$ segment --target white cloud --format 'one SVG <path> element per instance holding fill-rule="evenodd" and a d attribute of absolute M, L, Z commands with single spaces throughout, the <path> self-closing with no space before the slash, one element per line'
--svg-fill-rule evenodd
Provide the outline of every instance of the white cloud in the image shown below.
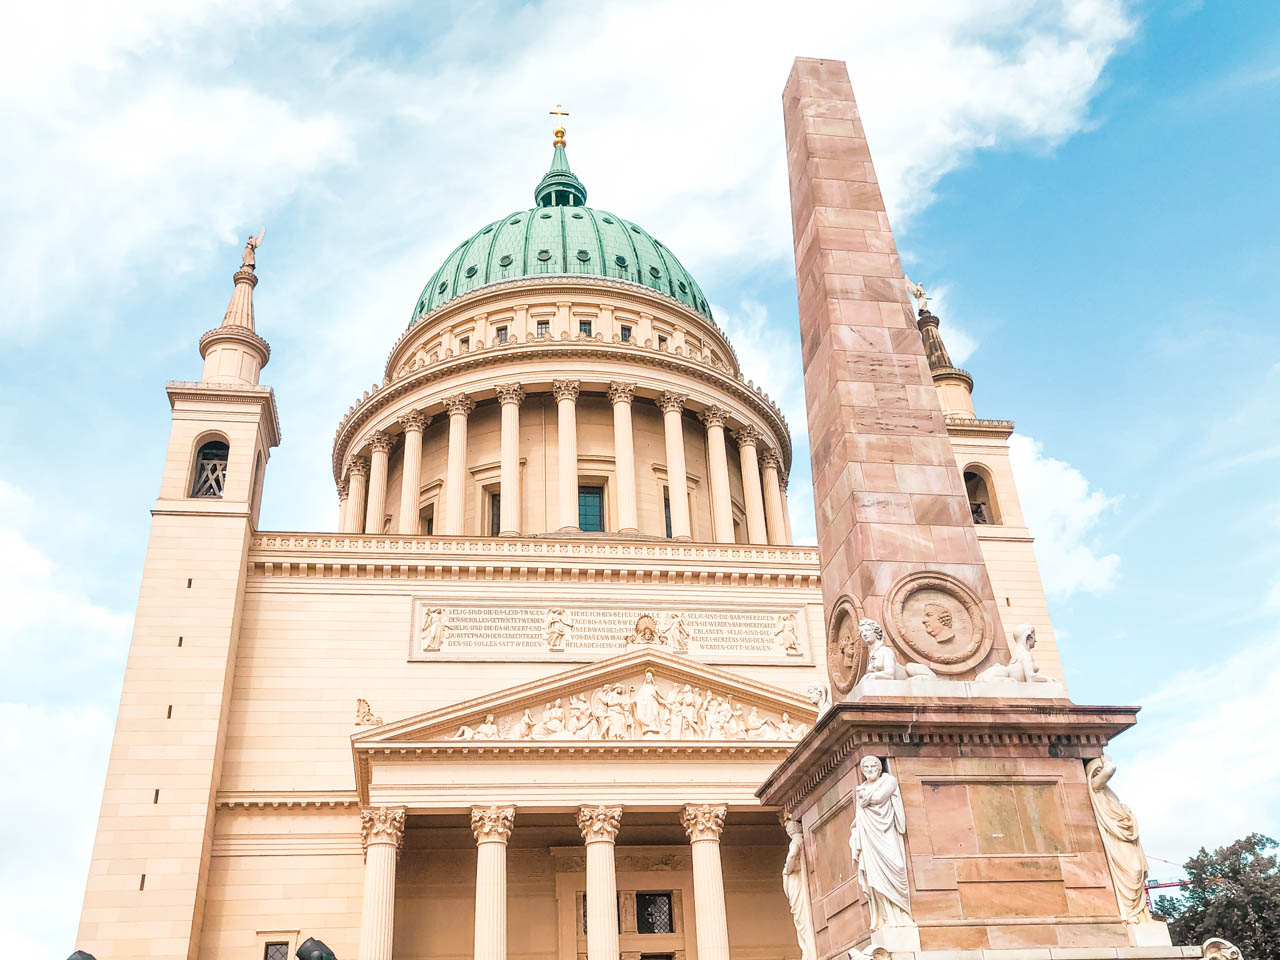
<path fill-rule="evenodd" d="M 1064 461 L 1044 456 L 1041 443 L 1028 436 L 1016 434 L 1010 440 L 1010 456 L 1026 523 L 1036 539 L 1036 555 L 1046 591 L 1052 596 L 1066 596 L 1077 591 L 1105 591 L 1114 587 L 1119 565 L 1119 556 L 1103 553 L 1095 541 L 1099 522 L 1119 501 L 1092 487 L 1082 473 Z"/>
<path fill-rule="evenodd" d="M 1149 856 L 1180 864 L 1201 846 L 1213 849 L 1256 830 L 1275 836 L 1280 827 L 1280 737 L 1276 703 L 1280 701 L 1280 639 L 1279 635 L 1249 645 L 1223 661 L 1207 657 L 1138 700 L 1144 705 L 1138 726 L 1118 739 L 1110 749 L 1121 767 L 1113 786 L 1139 819 L 1143 845 Z M 1152 876 L 1176 874 L 1177 869 L 1164 863 L 1151 863 Z"/>

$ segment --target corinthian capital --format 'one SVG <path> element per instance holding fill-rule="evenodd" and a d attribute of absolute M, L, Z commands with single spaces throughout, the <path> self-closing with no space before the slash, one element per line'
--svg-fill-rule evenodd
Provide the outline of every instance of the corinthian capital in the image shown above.
<path fill-rule="evenodd" d="M 392 445 L 392 438 L 386 433 L 382 431 L 375 431 L 370 438 L 370 446 L 373 451 L 383 453 L 389 453 Z"/>
<path fill-rule="evenodd" d="M 747 446 L 745 445 L 757 446 L 762 438 L 760 432 L 748 425 L 734 431 L 734 436 L 740 446 Z"/>
<path fill-rule="evenodd" d="M 703 410 L 699 415 L 707 427 L 724 427 L 726 423 L 728 414 L 726 410 L 717 406 L 710 406 Z"/>
<path fill-rule="evenodd" d="M 622 403 L 630 403 L 633 401 L 636 389 L 636 384 L 632 383 L 611 382 L 609 388 L 608 394 L 611 402 L 615 404 Z"/>
<path fill-rule="evenodd" d="M 368 458 L 361 456 L 353 456 L 348 461 L 348 476 L 368 476 L 369 470 L 369 462 Z"/>
<path fill-rule="evenodd" d="M 761 453 L 760 457 L 760 461 L 762 468 L 767 469 L 772 468 L 780 472 L 781 464 L 781 459 L 776 452 L 769 450 Z"/>
<path fill-rule="evenodd" d="M 519 405 L 525 397 L 525 393 L 522 387 L 519 383 L 505 383 L 495 385 L 496 394 L 501 404 L 513 403 Z"/>
<path fill-rule="evenodd" d="M 622 806 L 582 806 L 579 811 L 577 821 L 585 843 L 604 841 L 613 843 L 620 827 Z"/>
<path fill-rule="evenodd" d="M 513 829 L 515 810 L 514 806 L 486 806 L 482 807 L 473 807 L 471 811 L 471 827 L 477 843 L 492 842 L 506 843 Z"/>
<path fill-rule="evenodd" d="M 444 399 L 444 405 L 447 412 L 450 416 L 457 415 L 469 416 L 476 406 L 474 402 L 466 393 L 460 393 Z"/>
<path fill-rule="evenodd" d="M 411 410 L 400 418 L 399 422 L 402 428 L 406 433 L 412 430 L 423 431 L 430 423 L 432 418 L 418 410 Z"/>
<path fill-rule="evenodd" d="M 673 412 L 681 412 L 687 399 L 687 394 L 676 393 L 670 391 L 666 391 L 657 399 L 657 404 L 663 413 Z"/>
<path fill-rule="evenodd" d="M 553 391 L 555 398 L 558 402 L 562 400 L 569 400 L 576 401 L 579 395 L 580 389 L 580 381 L 574 380 L 555 380 L 553 383 Z"/>
<path fill-rule="evenodd" d="M 402 845 L 406 816 L 406 808 L 386 807 L 373 807 L 361 809 L 362 844 L 366 854 L 370 844 L 383 843 L 394 845 L 398 851 Z"/>
<path fill-rule="evenodd" d="M 682 813 L 682 823 L 691 842 L 703 840 L 719 840 L 727 813 L 727 806 L 723 804 L 689 804 L 684 807 Z"/>

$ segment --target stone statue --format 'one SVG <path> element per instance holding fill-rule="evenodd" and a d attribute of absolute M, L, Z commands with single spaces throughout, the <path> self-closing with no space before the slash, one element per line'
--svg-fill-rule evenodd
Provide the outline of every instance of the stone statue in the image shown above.
<path fill-rule="evenodd" d="M 441 649 L 446 638 L 449 628 L 442 608 L 428 608 L 425 612 L 424 619 L 420 631 L 420 649 L 424 652 L 433 652 Z"/>
<path fill-rule="evenodd" d="M 928 307 L 928 299 L 922 284 L 912 282 L 909 276 L 904 275 L 908 291 L 916 300 L 918 310 L 920 314 L 925 314 L 929 312 Z"/>
<path fill-rule="evenodd" d="M 1223 938 L 1214 937 L 1206 940 L 1202 946 L 1204 960 L 1243 960 L 1242 953 L 1238 947 Z"/>
<path fill-rule="evenodd" d="M 832 706 L 832 699 L 830 688 L 825 684 L 815 682 L 809 685 L 806 692 L 807 697 L 816 707 L 819 720 Z"/>
<path fill-rule="evenodd" d="M 883 772 L 882 762 L 876 756 L 865 756 L 859 764 L 864 780 L 855 790 L 855 816 L 850 835 L 851 852 L 859 883 L 868 900 L 871 929 L 912 925 L 904 838 L 905 830 L 905 814 L 897 778 Z"/>
<path fill-rule="evenodd" d="M 976 679 L 980 681 L 993 680 L 1012 680 L 1020 682 L 1046 682 L 1052 679 L 1039 673 L 1032 651 L 1036 643 L 1035 627 L 1024 623 L 1013 630 L 1014 643 L 1011 653 L 1011 658 L 1008 664 L 996 664 L 979 673 Z"/>
<path fill-rule="evenodd" d="M 362 698 L 358 698 L 356 705 L 356 725 L 381 725 L 383 721 L 381 717 L 374 716 L 368 701 Z"/>
<path fill-rule="evenodd" d="M 664 643 L 674 652 L 683 654 L 688 652 L 691 636 L 684 624 L 679 613 L 671 613 L 661 631 L 661 636 Z"/>
<path fill-rule="evenodd" d="M 923 664 L 912 662 L 904 664 L 899 661 L 895 652 L 885 641 L 883 628 L 876 621 L 863 617 L 859 622 L 859 635 L 868 648 L 868 666 L 862 680 L 904 680 L 914 677 L 923 677 L 936 678 L 936 674 L 928 667 Z"/>
<path fill-rule="evenodd" d="M 1147 861 L 1139 841 L 1138 826 L 1130 808 L 1121 802 L 1107 784 L 1117 770 L 1114 761 L 1104 754 L 1088 763 L 1086 771 L 1091 800 L 1111 873 L 1122 920 L 1129 924 L 1152 922 L 1152 917 L 1146 904 Z"/>
<path fill-rule="evenodd" d="M 572 636 L 573 624 L 566 619 L 565 609 L 561 608 L 552 608 L 548 610 L 544 626 L 544 639 L 550 651 L 557 652 L 563 652 L 568 644 L 572 642 Z"/>
<path fill-rule="evenodd" d="M 296 960 L 338 960 L 332 950 L 323 942 L 315 938 L 309 938 L 300 945 L 295 953 Z"/>
<path fill-rule="evenodd" d="M 468 740 L 475 740 L 496 739 L 499 735 L 499 730 L 493 714 L 488 714 L 483 722 L 474 727 L 463 725 L 451 739 Z"/>
<path fill-rule="evenodd" d="M 260 230 L 259 234 L 255 239 L 251 234 L 249 237 L 242 255 L 242 269 L 254 270 L 255 266 L 255 252 L 257 248 L 261 244 L 265 231 L 265 227 Z"/>
<path fill-rule="evenodd" d="M 633 707 L 637 735 L 642 738 L 662 737 L 664 730 L 664 713 L 668 706 L 666 699 L 658 689 L 652 670 L 646 670 L 644 681 L 635 695 Z"/>
<path fill-rule="evenodd" d="M 818 956 L 807 879 L 807 870 L 804 855 L 802 826 L 798 821 L 788 818 L 784 825 L 790 840 L 782 873 L 782 885 L 791 911 L 800 953 L 800 960 L 818 960 Z"/>
<path fill-rule="evenodd" d="M 796 616 L 792 614 L 787 614 L 779 617 L 774 633 L 774 639 L 782 648 L 787 655 L 794 656 L 803 655 L 798 643 Z"/>

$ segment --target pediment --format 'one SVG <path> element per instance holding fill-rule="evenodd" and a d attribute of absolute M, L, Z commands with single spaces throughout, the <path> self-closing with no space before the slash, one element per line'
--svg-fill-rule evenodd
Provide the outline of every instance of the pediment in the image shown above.
<path fill-rule="evenodd" d="M 427 744 L 456 746 L 487 743 L 701 743 L 766 742 L 790 745 L 805 735 L 816 720 L 815 708 L 804 696 L 664 651 L 646 648 L 370 729 L 351 738 L 356 751 Z"/>

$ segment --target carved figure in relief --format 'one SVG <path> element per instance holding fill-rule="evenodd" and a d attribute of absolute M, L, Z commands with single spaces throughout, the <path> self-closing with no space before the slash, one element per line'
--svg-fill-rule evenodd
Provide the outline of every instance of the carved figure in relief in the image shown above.
<path fill-rule="evenodd" d="M 1087 763 L 1086 770 L 1091 799 L 1123 921 L 1130 924 L 1150 922 L 1152 918 L 1146 904 L 1147 861 L 1139 840 L 1138 826 L 1130 808 L 1120 801 L 1108 785 L 1116 770 L 1115 762 L 1105 754 Z"/>
<path fill-rule="evenodd" d="M 628 739 L 628 715 L 629 701 L 621 684 L 617 684 L 611 687 L 607 687 L 604 696 L 604 701 L 606 709 L 606 739 Z"/>
<path fill-rule="evenodd" d="M 802 656 L 802 651 L 799 646 L 797 631 L 797 622 L 794 614 L 786 614 L 779 617 L 773 636 L 775 641 L 788 656 Z"/>
<path fill-rule="evenodd" d="M 928 634 L 936 641 L 941 644 L 953 643 L 957 636 L 953 628 L 954 618 L 951 612 L 941 604 L 934 602 L 929 602 L 924 605 L 921 622 Z"/>
<path fill-rule="evenodd" d="M 420 649 L 424 652 L 431 652 L 441 650 L 449 629 L 443 609 L 438 607 L 426 609 L 420 631 Z"/>
<path fill-rule="evenodd" d="M 541 721 L 533 729 L 533 736 L 538 739 L 549 738 L 562 738 L 566 735 L 565 714 L 561 699 L 557 698 L 553 703 L 545 703 Z"/>
<path fill-rule="evenodd" d="M 644 680 L 634 697 L 633 710 L 637 735 L 642 738 L 662 737 L 664 730 L 664 716 L 669 707 L 667 701 L 658 688 L 652 670 L 646 670 Z"/>
<path fill-rule="evenodd" d="M 859 635 L 868 648 L 868 666 L 862 680 L 904 680 L 913 677 L 926 677 L 935 678 L 936 674 L 928 667 L 922 664 L 912 662 L 905 664 L 900 663 L 894 650 L 885 643 L 883 629 L 876 621 L 863 617 L 859 622 Z"/>
<path fill-rule="evenodd" d="M 778 727 L 779 734 L 782 739 L 801 740 L 807 733 L 809 728 L 805 723 L 792 723 L 787 712 L 782 712 Z"/>
<path fill-rule="evenodd" d="M 864 780 L 855 790 L 855 816 L 850 835 L 851 855 L 860 885 L 867 897 L 872 931 L 886 926 L 908 926 L 912 924 L 904 839 L 905 829 L 905 812 L 898 783 L 895 777 L 884 772 L 882 763 L 876 756 L 865 756 L 859 764 Z"/>
<path fill-rule="evenodd" d="M 661 638 L 659 634 L 658 623 L 651 614 L 642 614 L 637 620 L 632 635 L 626 638 L 625 645 L 655 645 L 661 643 Z"/>
<path fill-rule="evenodd" d="M 756 707 L 752 705 L 745 722 L 746 735 L 748 739 L 758 740 L 775 738 L 777 727 L 772 721 L 762 717 Z"/>
<path fill-rule="evenodd" d="M 474 727 L 463 725 L 451 739 L 472 740 L 496 739 L 499 735 L 499 730 L 493 714 L 488 714 L 483 722 Z"/>
<path fill-rule="evenodd" d="M 807 878 L 807 869 L 804 857 L 802 825 L 797 821 L 789 818 L 783 823 L 790 840 L 782 872 L 782 884 L 790 909 L 802 960 L 817 960 L 818 956 Z"/>
<path fill-rule="evenodd" d="M 666 617 L 660 631 L 663 643 L 674 652 L 683 654 L 688 652 L 691 635 L 685 626 L 679 613 L 673 613 Z"/>
<path fill-rule="evenodd" d="M 571 695 L 569 699 L 568 716 L 568 726 L 571 733 L 576 737 L 587 739 L 593 739 L 595 735 L 594 725 L 589 702 L 585 696 Z"/>
<path fill-rule="evenodd" d="M 564 608 L 552 608 L 548 610 L 544 626 L 544 640 L 547 644 L 549 652 L 563 652 L 572 641 L 573 624 L 567 620 Z"/>
<path fill-rule="evenodd" d="M 530 709 L 526 708 L 514 729 L 513 736 L 514 739 L 532 739 L 536 725 Z"/>
<path fill-rule="evenodd" d="M 1036 643 L 1035 627 L 1026 623 L 1017 627 L 1013 632 L 1014 642 L 1011 652 L 1011 658 L 1008 664 L 995 664 L 977 675 L 977 680 L 998 680 L 1005 679 L 1020 682 L 1048 682 L 1051 678 L 1039 673 L 1032 651 Z"/>
<path fill-rule="evenodd" d="M 690 686 L 687 682 L 677 693 L 673 690 L 669 722 L 670 726 L 670 738 L 676 740 L 693 738 L 696 719 L 697 701 Z"/>
<path fill-rule="evenodd" d="M 383 723 L 382 718 L 374 715 L 368 701 L 362 698 L 358 698 L 356 706 L 356 725 L 380 725 Z"/>

